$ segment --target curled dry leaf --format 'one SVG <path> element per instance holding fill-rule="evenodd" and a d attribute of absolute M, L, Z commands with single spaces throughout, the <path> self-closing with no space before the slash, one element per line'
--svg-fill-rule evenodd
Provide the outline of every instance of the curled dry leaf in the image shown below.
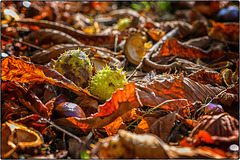
<path fill-rule="evenodd" d="M 150 134 L 136 134 L 123 130 L 119 130 L 117 135 L 105 138 L 100 140 L 92 150 L 91 153 L 91 158 L 109 159 L 128 158 L 138 158 L 142 159 L 147 158 L 151 159 L 158 158 L 168 159 L 181 158 L 198 158 L 223 158 L 225 157 L 211 150 L 196 149 L 188 147 L 178 147 L 170 146 L 163 142 L 161 139 L 154 135 Z"/>
<path fill-rule="evenodd" d="M 63 32 L 57 30 L 51 29 L 41 29 L 37 31 L 34 31 L 28 35 L 25 39 L 26 41 L 30 43 L 35 44 L 38 46 L 53 44 L 73 44 L 84 45 L 76 39 L 69 35 Z"/>
<path fill-rule="evenodd" d="M 191 46 L 189 46 L 185 44 L 180 42 L 176 39 L 168 39 L 163 45 L 160 51 L 158 56 L 164 56 L 175 55 L 179 55 L 180 57 L 189 58 L 197 58 L 216 59 L 221 57 L 226 56 L 229 58 L 238 58 L 239 54 L 238 53 L 230 52 L 227 53 L 221 50 L 209 50 L 205 51 L 199 48 Z"/>
<path fill-rule="evenodd" d="M 10 157 L 12 153 L 16 151 L 18 149 L 22 149 L 22 150 L 27 147 L 35 147 L 40 145 L 43 143 L 43 139 L 41 134 L 40 134 L 36 131 L 34 129 L 30 129 L 20 124 L 15 123 L 11 121 L 3 123 L 1 129 L 1 156 L 2 158 L 6 158 Z"/>
<path fill-rule="evenodd" d="M 119 89 L 115 92 L 113 94 L 111 99 L 107 100 L 105 104 L 99 106 L 99 110 L 97 113 L 93 114 L 89 117 L 85 118 L 75 118 L 77 117 L 61 118 L 54 121 L 60 125 L 64 125 L 69 126 L 75 128 L 80 128 L 85 131 L 95 128 L 101 128 L 111 123 L 120 116 L 129 111 L 140 106 L 135 96 L 135 91 L 136 91 L 134 82 L 129 84 L 125 85 L 125 89 Z"/>
<path fill-rule="evenodd" d="M 198 118 L 198 121 L 195 127 L 191 132 L 188 138 L 187 139 L 187 143 L 188 141 L 189 145 L 196 146 L 200 145 L 201 142 L 209 143 L 213 143 L 217 144 L 222 143 L 236 143 L 238 142 L 239 134 L 239 124 L 238 120 L 228 114 L 228 113 L 225 112 L 218 115 L 212 115 L 214 116 L 209 115 L 205 115 Z M 186 138 L 185 140 L 182 141 L 186 141 Z M 181 143 L 184 144 L 184 142 Z"/>

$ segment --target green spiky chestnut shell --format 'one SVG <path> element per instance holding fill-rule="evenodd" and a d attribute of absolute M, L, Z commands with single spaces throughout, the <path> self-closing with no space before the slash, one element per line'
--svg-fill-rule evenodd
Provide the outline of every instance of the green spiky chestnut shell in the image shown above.
<path fill-rule="evenodd" d="M 54 66 L 53 66 L 55 70 L 56 70 L 67 78 L 73 81 L 77 86 L 85 88 L 88 84 L 88 82 L 92 73 L 92 66 L 88 57 L 84 52 L 78 49 L 79 50 L 69 50 L 60 55 L 56 61 Z"/>
<path fill-rule="evenodd" d="M 91 81 L 90 84 L 90 93 L 100 98 L 105 100 L 109 99 L 112 95 L 112 93 L 116 91 L 119 88 L 123 88 L 124 86 L 124 85 L 128 83 L 126 77 L 125 73 L 122 70 L 124 69 L 119 69 L 113 70 L 108 66 L 107 66 L 101 70 L 97 71 L 97 73 L 93 76 Z"/>

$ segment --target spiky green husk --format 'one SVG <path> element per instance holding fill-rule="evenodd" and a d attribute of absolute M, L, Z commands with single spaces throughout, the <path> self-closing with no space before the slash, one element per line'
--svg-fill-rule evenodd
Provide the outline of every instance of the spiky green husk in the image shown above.
<path fill-rule="evenodd" d="M 127 85 L 127 81 L 125 73 L 122 71 L 123 69 L 112 70 L 109 66 L 106 66 L 106 67 L 101 70 L 100 70 L 93 76 L 91 81 L 90 84 L 90 93 L 100 98 L 105 100 L 109 99 L 112 95 L 112 93 L 116 91 L 119 88 L 123 88 L 126 83 Z"/>
<path fill-rule="evenodd" d="M 91 75 L 92 71 L 92 67 L 90 61 L 90 60 L 86 54 L 82 51 L 78 49 L 79 50 L 71 50 L 67 51 L 59 56 L 59 57 L 56 61 L 54 68 L 56 70 L 66 77 L 71 80 L 80 87 L 86 87 L 88 83 L 88 81 Z"/>

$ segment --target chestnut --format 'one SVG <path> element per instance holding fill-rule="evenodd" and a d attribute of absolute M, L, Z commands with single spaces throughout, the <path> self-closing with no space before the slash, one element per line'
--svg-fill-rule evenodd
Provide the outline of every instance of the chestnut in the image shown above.
<path fill-rule="evenodd" d="M 68 100 L 68 98 L 63 94 L 61 94 L 57 96 L 54 102 L 54 105 L 55 107 L 59 105 L 59 104 L 63 102 L 67 102 Z"/>
<path fill-rule="evenodd" d="M 209 103 L 209 104 L 205 106 L 205 112 L 204 110 L 205 114 L 214 115 L 220 114 L 224 112 L 224 111 L 221 105 L 213 103 Z"/>
<path fill-rule="evenodd" d="M 81 108 L 81 107 L 74 103 L 68 102 L 64 102 L 60 103 L 57 107 L 54 108 L 54 113 L 59 116 L 66 117 L 71 117 L 86 118 L 86 116 L 84 112 Z"/>

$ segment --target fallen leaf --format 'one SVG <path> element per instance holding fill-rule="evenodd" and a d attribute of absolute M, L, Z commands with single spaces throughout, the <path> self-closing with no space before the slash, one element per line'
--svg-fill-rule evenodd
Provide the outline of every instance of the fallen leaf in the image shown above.
<path fill-rule="evenodd" d="M 147 106 L 154 107 L 162 103 L 167 100 L 174 99 L 177 101 L 166 103 L 159 107 L 159 109 L 163 109 L 169 111 L 174 111 L 188 105 L 186 102 L 189 101 L 190 103 L 194 103 L 196 101 L 200 101 L 204 103 L 208 96 L 212 98 L 222 91 L 223 90 L 217 87 L 213 87 L 210 85 L 204 85 L 200 83 L 194 81 L 181 75 L 176 76 L 172 75 L 160 75 L 157 77 L 155 77 L 155 79 L 149 82 L 144 84 L 136 83 L 136 93 L 138 98 L 139 96 L 139 103 L 143 105 L 143 106 Z M 185 99 L 188 101 L 178 100 L 180 99 Z"/>
<path fill-rule="evenodd" d="M 79 128 L 83 130 L 84 131 L 95 128 L 101 128 L 111 123 L 120 116 L 129 111 L 140 106 L 136 97 L 135 96 L 135 86 L 134 82 L 129 84 L 125 85 L 125 89 L 119 89 L 115 92 L 113 94 L 111 99 L 107 100 L 105 104 L 99 106 L 99 110 L 97 113 L 93 114 L 89 117 L 85 118 L 78 118 L 74 117 L 62 118 L 55 120 L 54 121 L 59 124 L 75 128 Z"/>
<path fill-rule="evenodd" d="M 119 89 L 114 93 L 113 94 L 111 99 L 107 100 L 105 104 L 100 106 L 99 107 L 99 112 L 95 113 L 97 114 L 92 115 L 92 117 L 101 117 L 109 115 L 117 111 L 119 107 L 119 103 L 120 104 L 124 102 L 129 102 L 133 104 L 134 103 L 138 104 L 138 102 L 135 96 L 135 83 L 131 83 L 124 86 L 125 89 Z"/>
<path fill-rule="evenodd" d="M 221 50 L 209 50 L 205 51 L 199 48 L 191 46 L 185 45 L 185 44 L 180 42 L 176 39 L 169 39 L 163 44 L 161 49 L 158 55 L 159 56 L 160 56 L 179 55 L 180 57 L 187 58 L 194 58 L 194 59 L 198 58 L 203 59 L 201 58 L 210 59 L 216 59 L 225 56 L 229 58 L 238 58 L 238 53 L 230 52 L 227 53 Z"/>
<path fill-rule="evenodd" d="M 141 118 L 141 122 L 138 124 L 134 130 L 134 133 L 140 134 L 141 133 L 148 133 L 151 127 L 157 119 L 158 118 L 152 117 L 144 117 L 146 118 Z"/>
<path fill-rule="evenodd" d="M 38 65 L 36 65 L 30 62 L 27 62 L 19 58 L 10 56 L 4 59 L 1 59 L 1 75 L 2 80 L 10 80 L 21 83 L 43 83 L 56 85 L 56 86 L 65 88 L 70 90 L 77 94 L 77 95 L 82 96 L 85 94 L 91 96 L 89 93 L 85 93 L 82 88 L 78 87 L 71 81 L 67 79 L 59 73 L 53 69 L 50 69 L 44 66 Z"/>
<path fill-rule="evenodd" d="M 165 142 L 167 142 L 167 139 L 173 126 L 176 119 L 176 115 L 175 114 L 177 113 L 173 112 L 171 113 L 170 113 L 165 116 L 161 117 L 155 122 L 153 124 L 150 128 L 150 133 L 151 133 L 159 137 Z"/>
<path fill-rule="evenodd" d="M 209 32 L 209 35 L 213 38 L 217 40 L 223 41 L 223 42 L 227 41 L 234 42 L 238 43 L 239 39 L 239 23 L 225 23 L 215 22 L 212 20 L 210 20 L 213 26 Z"/>
<path fill-rule="evenodd" d="M 120 117 L 119 117 L 116 119 L 111 123 L 105 126 L 105 129 L 108 135 L 108 136 L 112 136 L 116 135 L 119 129 L 122 129 L 126 127 L 127 126 L 123 123 L 123 119 Z"/>
<path fill-rule="evenodd" d="M 25 88 L 16 82 L 10 81 L 9 80 L 5 81 L 2 80 L 1 82 L 2 96 L 7 99 L 17 98 L 22 104 L 33 112 L 33 113 L 38 114 L 44 117 L 49 117 L 48 110 L 48 109 L 36 95 L 30 90 L 27 91 Z"/>
<path fill-rule="evenodd" d="M 16 21 L 16 22 L 26 26 L 31 27 L 37 26 L 42 28 L 46 28 L 55 29 L 66 33 L 70 35 L 78 40 L 84 44 L 104 47 L 112 49 L 114 47 L 115 39 L 115 35 L 109 34 L 111 35 L 92 34 L 88 34 L 83 32 L 83 31 L 75 29 L 72 27 L 55 22 L 44 20 L 25 19 L 23 19 Z M 122 38 L 119 34 L 118 39 L 118 43 L 120 43 L 122 41 L 123 37 Z"/>
<path fill-rule="evenodd" d="M 198 118 L 198 121 L 196 125 L 191 132 L 187 138 L 180 143 L 181 145 L 198 146 L 203 142 L 213 144 L 219 145 L 219 143 L 236 143 L 238 141 L 239 133 L 239 124 L 238 120 L 228 114 L 228 113 L 225 112 L 218 115 L 205 115 Z M 225 147 L 229 147 L 226 144 L 225 145 Z"/>
<path fill-rule="evenodd" d="M 219 73 L 217 72 L 211 71 L 207 71 L 203 69 L 195 72 L 194 72 L 187 77 L 193 80 L 202 84 L 211 84 L 213 86 L 220 86 L 218 85 L 222 86 L 222 78 L 221 78 Z"/>

